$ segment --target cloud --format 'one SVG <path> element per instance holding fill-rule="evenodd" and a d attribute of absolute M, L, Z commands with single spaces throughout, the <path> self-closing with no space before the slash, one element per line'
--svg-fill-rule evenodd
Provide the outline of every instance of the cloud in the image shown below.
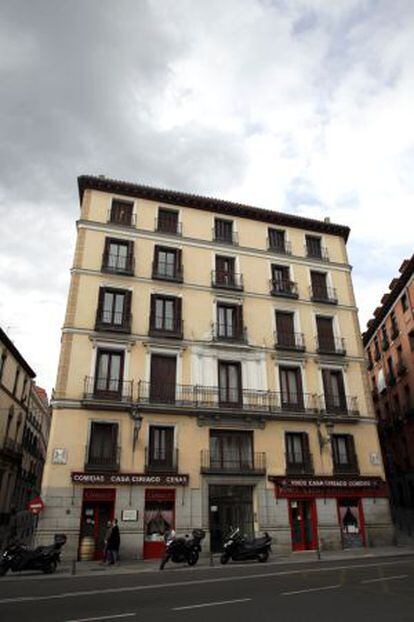
<path fill-rule="evenodd" d="M 3 267 L 0 319 L 39 374 L 39 380 L 50 388 L 54 379 L 78 210 L 76 176 L 81 173 L 101 173 L 124 179 L 212 195 L 315 217 L 325 217 L 352 226 L 349 250 L 363 326 L 404 257 L 412 254 L 412 232 L 406 223 L 412 221 L 414 145 L 414 130 L 412 126 L 414 50 L 412 44 L 414 9 L 410 0 L 349 0 L 345 3 L 314 0 L 212 0 L 208 2 L 148 0 L 74 0 L 70 2 L 16 0 L 2 3 L 0 13 L 0 214 L 2 225 L 0 260 Z"/>

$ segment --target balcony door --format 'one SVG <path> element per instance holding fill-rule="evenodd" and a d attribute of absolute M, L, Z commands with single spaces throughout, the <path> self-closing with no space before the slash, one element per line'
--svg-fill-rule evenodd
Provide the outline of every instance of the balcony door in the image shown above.
<path fill-rule="evenodd" d="M 153 354 L 151 357 L 151 369 L 150 392 L 150 401 L 154 402 L 169 403 L 175 403 L 176 387 L 176 356 L 171 356 L 157 355 Z"/>
<path fill-rule="evenodd" d="M 323 300 L 327 300 L 328 296 L 327 281 L 327 277 L 326 273 L 311 271 L 311 275 L 312 291 L 313 297 Z"/>
<path fill-rule="evenodd" d="M 174 427 L 158 426 L 151 426 L 149 433 L 149 460 L 148 467 L 158 471 L 170 471 L 173 467 Z"/>
<path fill-rule="evenodd" d="M 216 282 L 221 285 L 228 286 L 235 286 L 235 259 L 231 257 L 220 256 L 216 256 Z"/>
<path fill-rule="evenodd" d="M 133 204 L 125 201 L 118 200 L 114 200 L 112 203 L 110 215 L 110 222 L 117 224 L 130 226 L 132 222 Z"/>
<path fill-rule="evenodd" d="M 296 474 L 310 472 L 311 468 L 310 460 L 309 443 L 308 434 L 304 433 L 286 433 L 285 437 L 286 451 L 286 471 L 290 474 Z"/>
<path fill-rule="evenodd" d="M 117 454 L 118 423 L 91 422 L 91 426 L 89 448 L 87 466 L 91 468 L 99 468 L 117 470 Z"/>
<path fill-rule="evenodd" d="M 333 329 L 333 321 L 331 317 L 326 317 L 318 316 L 316 319 L 317 327 L 318 343 L 319 349 L 329 352 L 335 352 L 335 341 Z"/>
<path fill-rule="evenodd" d="M 354 473 L 358 473 L 358 463 L 355 449 L 354 436 L 347 434 L 334 434 L 332 437 L 332 453 L 334 469 L 334 473 L 341 474 Z"/>
<path fill-rule="evenodd" d="M 230 305 L 221 303 L 217 305 L 217 337 L 232 340 L 236 339 L 242 336 L 242 307 L 239 305 Z"/>
<path fill-rule="evenodd" d="M 239 471 L 245 469 L 251 470 L 253 467 L 253 443 L 252 434 L 249 432 L 212 430 L 210 434 L 210 468 L 214 468 L 226 471 Z"/>
<path fill-rule="evenodd" d="M 95 378 L 95 394 L 107 397 L 120 398 L 122 394 L 124 359 L 124 351 L 119 351 L 99 349 L 97 353 L 97 360 Z"/>
<path fill-rule="evenodd" d="M 240 405 L 242 401 L 241 382 L 241 368 L 240 363 L 220 361 L 218 370 L 219 372 L 219 401 L 222 406 L 236 406 Z"/>
<path fill-rule="evenodd" d="M 304 406 L 301 372 L 300 367 L 279 367 L 281 394 L 281 405 L 283 410 L 303 410 Z"/>
<path fill-rule="evenodd" d="M 294 317 L 293 313 L 277 311 L 276 316 L 277 343 L 279 346 L 283 346 L 292 348 L 295 347 Z"/>
<path fill-rule="evenodd" d="M 347 412 L 347 407 L 344 384 L 342 372 L 338 370 L 323 369 L 322 372 L 326 410 L 329 412 Z"/>

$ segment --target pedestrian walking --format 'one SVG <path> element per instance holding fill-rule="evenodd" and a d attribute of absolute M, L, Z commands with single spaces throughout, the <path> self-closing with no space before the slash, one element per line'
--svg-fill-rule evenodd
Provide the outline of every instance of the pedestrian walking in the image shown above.
<path fill-rule="evenodd" d="M 110 551 L 110 540 L 112 532 L 113 526 L 111 521 L 107 521 L 107 527 L 104 538 L 104 546 L 103 559 L 102 564 L 111 563 L 111 559 L 112 557 Z"/>
<path fill-rule="evenodd" d="M 119 562 L 120 537 L 120 532 L 117 519 L 113 520 L 111 533 L 109 539 L 108 546 L 110 557 L 110 562 L 108 563 L 114 564 L 115 562 Z"/>

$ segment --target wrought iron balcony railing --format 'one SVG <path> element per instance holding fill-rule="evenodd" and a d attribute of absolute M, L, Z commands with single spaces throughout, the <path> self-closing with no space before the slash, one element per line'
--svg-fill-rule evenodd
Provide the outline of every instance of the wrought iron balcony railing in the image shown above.
<path fill-rule="evenodd" d="M 112 379 L 105 377 L 96 377 L 86 376 L 84 382 L 84 400 L 100 400 L 118 402 L 125 402 L 130 403 L 133 399 L 133 381 L 128 381 L 117 379 Z"/>
<path fill-rule="evenodd" d="M 171 264 L 167 262 L 157 261 L 152 262 L 152 279 L 183 283 L 183 266 L 179 265 Z"/>
<path fill-rule="evenodd" d="M 100 331 L 120 332 L 125 333 L 130 333 L 132 324 L 132 313 L 114 312 L 102 310 L 98 310 L 95 325 L 95 330 Z"/>
<path fill-rule="evenodd" d="M 304 337 L 303 333 L 298 332 L 278 331 L 274 331 L 275 347 L 276 349 L 297 351 L 301 352 L 305 351 L 305 344 Z"/>
<path fill-rule="evenodd" d="M 4 439 L 3 445 L 0 452 L 1 453 L 8 458 L 13 460 L 18 461 L 22 458 L 23 448 L 21 443 L 8 437 Z"/>
<path fill-rule="evenodd" d="M 325 394 L 320 396 L 320 401 L 321 407 L 327 414 L 340 415 L 359 416 L 358 400 L 356 396 L 343 395 L 343 396 Z"/>
<path fill-rule="evenodd" d="M 213 270 L 211 274 L 212 280 L 212 287 L 219 288 L 235 290 L 241 291 L 244 287 L 243 282 L 243 275 L 232 271 L 223 271 Z"/>
<path fill-rule="evenodd" d="M 129 254 L 122 256 L 118 254 L 110 253 L 104 251 L 102 256 L 102 260 L 101 271 L 107 273 L 119 274 L 126 275 L 133 275 L 135 267 L 135 259 L 133 255 Z"/>
<path fill-rule="evenodd" d="M 163 337 L 178 339 L 183 339 L 184 329 L 184 320 L 174 321 L 171 323 L 165 321 L 161 324 L 156 322 L 155 318 L 151 317 L 150 320 L 150 325 L 148 335 L 154 337 Z"/>
<path fill-rule="evenodd" d="M 240 390 L 236 388 L 232 390 L 221 389 L 217 386 L 187 385 L 149 382 L 140 380 L 138 384 L 138 404 L 168 404 L 182 408 L 213 410 L 231 410 L 256 412 L 317 414 L 320 409 L 319 400 L 315 394 L 301 393 L 290 393 L 289 395 L 278 392 L 246 389 Z"/>
<path fill-rule="evenodd" d="M 247 327 L 234 324 L 229 324 L 217 322 L 212 324 L 212 337 L 214 341 L 226 342 L 233 343 L 247 343 Z"/>
<path fill-rule="evenodd" d="M 178 473 L 178 460 L 179 452 L 178 448 L 173 448 L 169 451 L 166 449 L 158 453 L 149 447 L 145 447 L 145 473 L 149 474 L 152 473 Z"/>
<path fill-rule="evenodd" d="M 85 451 L 85 471 L 118 471 L 120 468 L 120 463 L 121 449 L 119 446 L 115 446 L 104 452 L 99 453 L 95 453 L 92 446 L 87 445 Z"/>
<path fill-rule="evenodd" d="M 231 231 L 227 230 L 221 231 L 214 227 L 212 229 L 212 237 L 213 241 L 223 244 L 238 245 L 238 235 L 236 231 L 232 230 Z"/>
<path fill-rule="evenodd" d="M 322 337 L 320 336 L 316 338 L 316 344 L 317 352 L 321 354 L 339 355 L 342 356 L 346 355 L 345 339 L 341 337 L 331 336 Z"/>
<path fill-rule="evenodd" d="M 298 298 L 298 290 L 297 283 L 293 281 L 289 280 L 281 279 L 276 279 L 272 278 L 269 282 L 270 286 L 270 292 L 272 296 L 279 296 L 293 298 Z"/>
<path fill-rule="evenodd" d="M 329 261 L 329 255 L 327 247 L 323 246 L 315 245 L 309 245 L 305 244 L 305 253 L 308 258 L 317 259 L 325 261 Z"/>
<path fill-rule="evenodd" d="M 335 475 L 343 475 L 347 474 L 358 475 L 360 474 L 358 463 L 356 457 L 355 458 L 346 463 L 334 463 L 333 467 L 333 471 Z"/>
<path fill-rule="evenodd" d="M 135 213 L 119 215 L 110 208 L 107 213 L 107 223 L 114 224 L 119 226 L 134 227 L 136 226 L 136 215 Z"/>
<path fill-rule="evenodd" d="M 291 245 L 290 241 L 285 240 L 282 242 L 277 242 L 273 241 L 269 236 L 267 239 L 267 245 L 268 251 L 277 253 L 282 254 L 291 255 L 292 253 Z"/>
<path fill-rule="evenodd" d="M 307 451 L 302 451 L 302 455 L 294 456 L 294 457 L 287 453 L 285 454 L 286 464 L 286 475 L 313 474 L 314 472 L 313 457 L 311 453 Z"/>
<path fill-rule="evenodd" d="M 247 447 L 244 453 L 242 448 L 240 451 L 223 451 L 223 453 L 217 453 L 206 450 L 201 450 L 201 473 L 212 474 L 225 474 L 250 475 L 254 474 L 263 476 L 266 472 L 266 454 L 263 452 L 251 452 Z"/>
<path fill-rule="evenodd" d="M 312 301 L 317 302 L 331 304 L 337 304 L 338 302 L 337 292 L 336 288 L 326 286 L 322 286 L 310 285 L 310 297 Z"/>
<path fill-rule="evenodd" d="M 155 229 L 157 232 L 181 236 L 182 234 L 182 223 L 178 221 L 175 217 L 170 218 L 164 217 L 160 218 L 156 217 L 155 220 Z"/>

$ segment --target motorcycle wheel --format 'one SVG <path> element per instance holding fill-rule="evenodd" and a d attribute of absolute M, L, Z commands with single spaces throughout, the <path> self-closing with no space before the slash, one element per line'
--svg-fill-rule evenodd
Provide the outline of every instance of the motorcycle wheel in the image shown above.
<path fill-rule="evenodd" d="M 220 558 L 220 563 L 224 565 L 229 561 L 229 555 L 226 553 L 222 553 L 221 557 Z"/>
<path fill-rule="evenodd" d="M 9 569 L 8 565 L 4 564 L 0 564 L 0 577 L 3 576 L 5 576 Z"/>
<path fill-rule="evenodd" d="M 54 560 L 53 560 L 49 562 L 42 570 L 44 574 L 52 574 L 56 571 L 57 567 L 57 562 Z"/>
<path fill-rule="evenodd" d="M 197 564 L 199 558 L 199 554 L 198 551 L 194 550 L 192 550 L 189 554 L 187 561 L 187 562 L 189 566 L 193 566 Z"/>
<path fill-rule="evenodd" d="M 160 570 L 163 570 L 165 566 L 169 559 L 169 555 L 165 555 L 162 559 L 160 565 Z"/>
<path fill-rule="evenodd" d="M 268 561 L 269 556 L 269 552 L 267 551 L 263 551 L 265 552 L 260 553 L 258 557 L 259 562 L 263 563 Z"/>

